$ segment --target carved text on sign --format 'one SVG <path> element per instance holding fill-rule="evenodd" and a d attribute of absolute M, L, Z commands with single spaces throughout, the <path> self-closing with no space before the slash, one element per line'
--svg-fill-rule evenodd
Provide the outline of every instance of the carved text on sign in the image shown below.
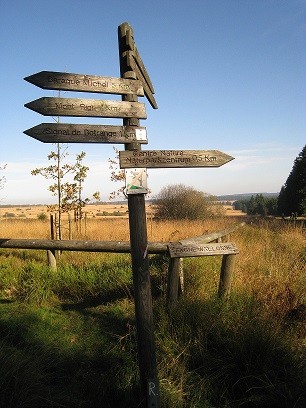
<path fill-rule="evenodd" d="M 120 162 L 121 168 L 137 167 L 137 166 L 150 168 L 167 167 L 218 167 L 233 159 L 234 158 L 222 152 L 215 150 L 208 151 L 186 150 L 155 150 L 147 151 L 144 150 L 140 151 L 131 151 L 119 152 Z"/>

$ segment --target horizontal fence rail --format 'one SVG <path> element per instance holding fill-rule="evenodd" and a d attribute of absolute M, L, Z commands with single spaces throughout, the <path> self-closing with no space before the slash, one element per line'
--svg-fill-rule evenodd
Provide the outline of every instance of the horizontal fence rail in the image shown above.
<path fill-rule="evenodd" d="M 24 249 L 51 250 L 74 251 L 97 252 L 124 253 L 130 253 L 131 250 L 129 241 L 106 241 L 84 240 L 59 240 L 37 239 L 20 239 L 0 238 L 0 248 L 15 249 Z M 236 225 L 220 231 L 211 233 L 188 239 L 185 239 L 178 241 L 182 244 L 195 243 L 208 243 L 228 235 L 244 225 L 244 223 L 240 223 Z M 164 254 L 168 253 L 168 246 L 171 242 L 148 242 L 148 253 L 155 254 Z"/>
<path fill-rule="evenodd" d="M 40 239 L 18 239 L 0 238 L 0 249 L 18 249 L 41 250 L 46 250 L 47 254 L 49 267 L 53 270 L 57 270 L 57 264 L 55 255 L 56 251 L 71 251 L 121 253 L 131 253 L 131 246 L 129 241 L 108 241 L 86 240 L 62 240 Z M 167 304 L 169 309 L 173 308 L 178 302 L 178 297 L 183 291 L 184 282 L 183 265 L 183 257 L 171 257 L 170 249 L 173 244 L 178 244 L 177 247 L 184 246 L 188 248 L 188 245 L 192 247 L 204 244 L 208 244 L 214 241 L 220 242 L 222 238 L 227 237 L 246 223 L 242 222 L 223 230 L 186 239 L 174 242 L 149 242 L 146 251 L 150 254 L 161 254 L 170 256 L 168 271 L 167 288 Z M 218 293 L 219 297 L 224 297 L 229 294 L 234 267 L 235 259 L 235 255 L 238 251 L 233 254 L 227 253 L 222 255 L 222 262 Z"/>

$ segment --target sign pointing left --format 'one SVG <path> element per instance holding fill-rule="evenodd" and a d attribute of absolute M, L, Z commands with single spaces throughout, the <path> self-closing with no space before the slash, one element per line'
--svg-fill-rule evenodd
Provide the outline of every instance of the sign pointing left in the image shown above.
<path fill-rule="evenodd" d="M 84 117 L 94 117 L 117 118 L 135 118 L 146 119 L 145 103 L 123 101 L 87 99 L 69 98 L 61 98 L 43 97 L 25 104 L 24 106 L 36 112 L 46 116 L 61 116 Z"/>
<path fill-rule="evenodd" d="M 133 80 L 120 78 L 106 77 L 93 75 L 89 75 L 69 73 L 46 71 L 41 71 L 30 76 L 23 78 L 27 81 L 43 89 L 74 91 L 113 94 L 135 94 L 139 96 L 144 96 L 144 91 L 141 82 L 138 80 Z"/>

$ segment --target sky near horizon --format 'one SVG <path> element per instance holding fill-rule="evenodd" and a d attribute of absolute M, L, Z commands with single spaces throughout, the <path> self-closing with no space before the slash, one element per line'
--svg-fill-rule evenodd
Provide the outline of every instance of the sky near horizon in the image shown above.
<path fill-rule="evenodd" d="M 154 111 L 144 97 L 138 100 L 146 103 L 147 119 L 139 122 L 147 128 L 148 143 L 142 150 L 219 150 L 234 157 L 234 160 L 218 168 L 148 169 L 148 185 L 154 198 L 163 187 L 172 184 L 184 184 L 213 195 L 265 192 L 279 192 L 291 171 L 293 163 L 305 144 L 306 118 L 305 114 L 306 90 L 306 0 L 178 0 L 90 1 L 68 0 L 64 1 L 0 0 L 0 46 L 1 92 L 1 139 L 0 166 L 7 165 L 0 173 L 7 179 L 0 193 L 0 204 L 41 204 L 57 202 L 48 190 L 51 181 L 31 174 L 32 169 L 49 165 L 47 156 L 55 147 L 25 135 L 23 131 L 44 122 L 53 123 L 52 117 L 43 116 L 24 107 L 26 103 L 42 97 L 58 95 L 56 91 L 42 89 L 27 82 L 22 78 L 41 71 L 55 71 L 116 77 L 120 77 L 118 52 L 117 27 L 127 21 L 133 28 L 136 45 L 153 83 L 158 109 Z M 99 190 L 104 201 L 110 192 L 120 186 L 110 181 L 109 158 L 114 158 L 113 146 L 124 151 L 124 145 L 82 143 L 68 145 L 69 158 L 73 162 L 77 153 L 86 152 L 84 164 L 90 167 L 84 189 L 84 198 Z M 122 125 L 122 119 L 61 118 L 63 123 L 81 123 Z M 71 97 L 120 100 L 120 96 L 64 92 L 63 97 Z"/>

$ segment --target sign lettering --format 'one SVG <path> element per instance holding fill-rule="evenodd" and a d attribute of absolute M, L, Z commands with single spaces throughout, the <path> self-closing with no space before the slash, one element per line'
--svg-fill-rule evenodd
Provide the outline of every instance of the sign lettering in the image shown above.
<path fill-rule="evenodd" d="M 213 255 L 236 254 L 239 252 L 235 244 L 231 243 L 220 243 L 198 244 L 191 244 L 186 245 L 178 244 L 169 244 L 168 246 L 171 258 L 180 257 L 191 257 Z"/>
<path fill-rule="evenodd" d="M 69 73 L 57 72 L 42 71 L 25 78 L 25 80 L 43 89 L 48 89 L 73 91 L 101 93 L 118 94 L 135 94 L 142 97 L 144 94 L 143 88 L 140 81 L 120 78 L 107 77 Z"/>
<path fill-rule="evenodd" d="M 152 168 L 175 167 L 218 167 L 234 159 L 234 158 L 222 152 L 215 150 L 207 151 L 185 150 L 156 150 L 152 151 L 119 151 L 120 167 L 122 168 L 139 167 Z"/>
<path fill-rule="evenodd" d="M 144 103 L 123 101 L 85 99 L 63 98 L 44 97 L 25 104 L 25 107 L 46 116 L 59 116 L 90 117 L 130 118 L 139 118 L 143 119 L 147 118 Z"/>
<path fill-rule="evenodd" d="M 57 123 L 43 123 L 27 130 L 24 133 L 44 143 L 125 143 L 123 144 L 134 142 L 143 143 L 147 143 L 146 128 L 142 127 L 123 126 L 103 125 L 73 124 Z"/>

